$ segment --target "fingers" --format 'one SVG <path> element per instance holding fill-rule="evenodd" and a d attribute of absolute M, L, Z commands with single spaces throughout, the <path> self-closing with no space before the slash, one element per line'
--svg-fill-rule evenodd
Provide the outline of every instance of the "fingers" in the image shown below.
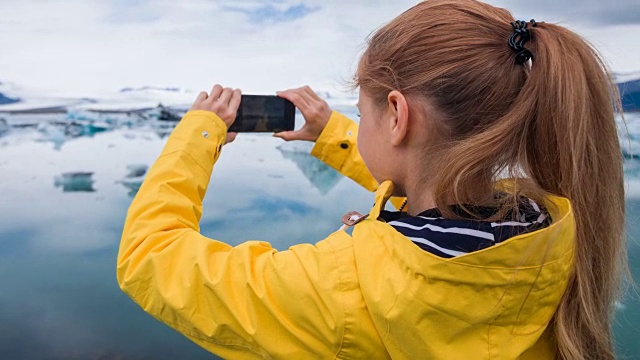
<path fill-rule="evenodd" d="M 212 104 L 212 108 L 215 113 L 229 126 L 234 122 L 237 114 L 237 110 L 240 103 L 240 90 L 234 90 L 230 88 L 224 88 L 217 101 Z"/>
<path fill-rule="evenodd" d="M 236 139 L 237 133 L 235 132 L 230 132 L 232 133 L 227 133 L 226 138 L 225 144 L 228 144 L 232 142 Z"/>
<path fill-rule="evenodd" d="M 208 94 L 206 92 L 202 91 L 197 96 L 190 109 L 191 110 L 202 110 L 205 105 L 208 98 Z"/>
<path fill-rule="evenodd" d="M 298 108 L 304 113 L 310 111 L 316 111 L 313 109 L 324 106 L 325 101 L 321 98 L 307 85 L 304 86 L 299 88 L 286 90 L 286 91 L 276 93 L 280 96 L 289 100 Z"/>
<path fill-rule="evenodd" d="M 294 131 L 286 131 L 273 134 L 274 137 L 280 138 L 286 141 L 300 140 L 307 141 L 315 142 L 319 136 L 309 131 L 308 127 L 303 127 L 302 129 Z"/>
<path fill-rule="evenodd" d="M 305 94 L 306 94 L 312 99 L 319 101 L 325 101 L 318 96 L 316 92 L 315 92 L 307 85 L 302 88 Z"/>
<path fill-rule="evenodd" d="M 301 112 L 305 120 L 303 128 L 294 132 L 285 132 L 274 135 L 287 141 L 294 140 L 299 140 L 316 141 L 331 117 L 332 111 L 327 102 L 322 99 L 308 86 L 304 86 L 296 89 L 290 89 L 276 94 L 291 101 Z"/>
<path fill-rule="evenodd" d="M 229 104 L 229 102 L 234 91 L 233 89 L 229 88 L 224 88 L 221 93 L 219 97 L 217 99 L 220 103 L 224 105 Z"/>
<path fill-rule="evenodd" d="M 199 93 L 197 98 L 189 110 L 201 110 L 213 112 L 217 115 L 229 126 L 233 123 L 236 117 L 238 108 L 241 101 L 241 92 L 239 89 L 223 88 L 220 84 L 216 84 L 212 87 L 210 95 L 205 92 Z"/>
<path fill-rule="evenodd" d="M 298 108 L 302 111 L 307 109 L 309 106 L 308 102 L 309 98 L 308 93 L 307 95 L 301 87 L 296 89 L 290 89 L 282 92 L 278 92 L 277 95 L 286 99 L 290 101 Z"/>
<path fill-rule="evenodd" d="M 273 137 L 277 137 L 287 141 L 295 140 L 295 131 L 285 131 L 281 132 L 275 133 L 274 132 Z"/>
<path fill-rule="evenodd" d="M 197 102 L 205 101 L 208 97 L 208 95 L 205 91 L 201 91 L 198 95 L 196 99 Z"/>
<path fill-rule="evenodd" d="M 216 101 L 220 96 L 223 91 L 223 87 L 221 85 L 217 84 L 215 84 L 212 89 L 210 94 L 209 97 L 212 101 Z"/>
<path fill-rule="evenodd" d="M 232 93 L 231 98 L 229 102 L 229 108 L 236 111 L 236 112 L 240 105 L 241 101 L 241 93 L 240 89 L 234 89 Z"/>

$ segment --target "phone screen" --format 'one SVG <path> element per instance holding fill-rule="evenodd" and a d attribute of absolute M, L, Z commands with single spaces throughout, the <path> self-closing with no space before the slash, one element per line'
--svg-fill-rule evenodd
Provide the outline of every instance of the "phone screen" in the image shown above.
<path fill-rule="evenodd" d="M 289 100 L 275 96 L 251 95 L 242 95 L 241 99 L 241 103 L 237 113 L 236 119 L 229 129 L 229 132 L 278 132 L 282 131 L 293 130 L 295 125 L 295 107 Z"/>

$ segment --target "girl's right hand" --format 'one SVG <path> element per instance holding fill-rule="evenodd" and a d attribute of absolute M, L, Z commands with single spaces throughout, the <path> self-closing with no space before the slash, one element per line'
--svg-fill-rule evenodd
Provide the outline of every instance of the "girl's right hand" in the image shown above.
<path fill-rule="evenodd" d="M 306 122 L 301 129 L 293 131 L 285 131 L 274 134 L 275 137 L 279 137 L 286 141 L 297 140 L 302 140 L 315 142 L 325 127 L 331 117 L 332 111 L 326 101 L 322 100 L 308 85 L 300 88 L 277 92 L 277 95 L 290 101 L 300 110 Z"/>

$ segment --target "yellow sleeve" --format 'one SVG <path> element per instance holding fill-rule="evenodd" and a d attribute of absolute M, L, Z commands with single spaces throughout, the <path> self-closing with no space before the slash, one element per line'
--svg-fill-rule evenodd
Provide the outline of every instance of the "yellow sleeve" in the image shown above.
<path fill-rule="evenodd" d="M 348 240 L 340 241 L 342 249 L 337 249 L 334 242 L 326 240 L 314 245 L 298 245 L 279 253 L 266 242 L 250 241 L 235 247 L 202 236 L 199 232 L 202 203 L 215 161 L 219 156 L 226 133 L 226 126 L 214 113 L 203 111 L 191 111 L 185 115 L 170 137 L 161 155 L 152 167 L 128 211 L 117 259 L 117 279 L 122 290 L 147 312 L 186 336 L 204 348 L 225 358 L 334 358 L 344 345 L 345 322 L 358 320 L 348 320 L 348 309 L 362 301 L 357 286 L 346 287 L 341 273 L 355 262 Z"/>
<path fill-rule="evenodd" d="M 356 123 L 337 111 L 333 111 L 331 116 L 327 124 L 318 138 L 311 152 L 311 154 L 325 163 L 335 169 L 343 175 L 348 177 L 369 191 L 375 191 L 379 185 L 367 168 L 357 148 L 357 142 L 358 126 Z M 397 197 L 392 197 L 389 201 L 398 209 L 403 202 L 405 198 Z"/>

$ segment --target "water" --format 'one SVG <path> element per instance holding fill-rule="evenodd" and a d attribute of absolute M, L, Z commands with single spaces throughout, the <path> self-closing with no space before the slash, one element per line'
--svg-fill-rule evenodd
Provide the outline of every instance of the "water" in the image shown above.
<path fill-rule="evenodd" d="M 62 125 L 44 125 L 44 120 L 35 118 L 8 119 L 23 126 L 0 133 L 0 282 L 0 354 L 7 359 L 209 359 L 214 357 L 145 313 L 119 290 L 115 277 L 115 261 L 122 227 L 128 206 L 140 183 L 144 169 L 152 164 L 165 142 L 171 126 L 158 122 L 124 126 L 107 129 L 67 129 Z M 206 236 L 235 244 L 251 239 L 266 240 L 280 250 L 297 243 L 318 241 L 339 227 L 341 215 L 351 210 L 367 211 L 372 202 L 372 195 L 308 155 L 310 144 L 286 144 L 268 135 L 241 134 L 233 144 L 226 146 L 214 172 L 205 202 L 201 228 Z M 629 358 L 640 358 L 640 301 L 629 297 L 619 304 L 615 331 L 621 354 Z M 629 253 L 633 274 L 640 279 L 640 167 L 638 160 L 630 160 L 627 165 L 627 176 L 631 185 L 628 206 Z"/>

